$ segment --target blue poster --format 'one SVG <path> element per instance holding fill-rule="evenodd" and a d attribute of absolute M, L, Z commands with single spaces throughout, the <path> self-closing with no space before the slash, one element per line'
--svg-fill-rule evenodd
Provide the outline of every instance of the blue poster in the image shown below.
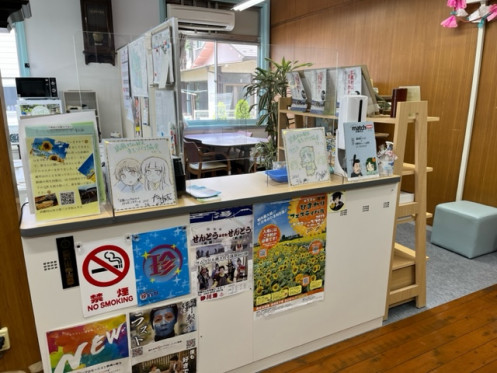
<path fill-rule="evenodd" d="M 188 264 L 188 256 L 186 226 L 181 226 L 160 230 L 147 232 L 133 235 L 133 253 L 134 257 L 138 304 L 140 306 L 188 294 L 190 293 L 190 284 Z"/>

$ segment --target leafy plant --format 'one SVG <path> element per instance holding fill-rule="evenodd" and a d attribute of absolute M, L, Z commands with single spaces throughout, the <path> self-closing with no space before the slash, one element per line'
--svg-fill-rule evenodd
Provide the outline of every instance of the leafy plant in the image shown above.
<path fill-rule="evenodd" d="M 238 119 L 249 119 L 250 117 L 250 107 L 248 103 L 245 99 L 240 99 L 237 103 L 235 107 L 235 118 Z"/>
<path fill-rule="evenodd" d="M 217 110 L 218 110 L 217 114 L 217 118 L 219 119 L 223 119 L 223 120 L 227 119 L 227 115 L 226 106 L 223 101 L 219 101 L 217 105 Z"/>
<path fill-rule="evenodd" d="M 256 145 L 256 151 L 262 156 L 264 168 L 268 169 L 272 169 L 272 162 L 276 159 L 277 149 L 278 123 L 278 97 L 287 97 L 287 92 L 288 82 L 286 74 L 299 68 L 312 66 L 308 63 L 303 63 L 299 64 L 298 61 L 291 61 L 287 60 L 283 57 L 280 63 L 274 61 L 268 58 L 264 59 L 269 63 L 269 69 L 265 69 L 257 67 L 251 82 L 245 86 L 245 98 L 254 95 L 258 97 L 258 102 L 251 106 L 250 111 L 257 105 L 259 110 L 259 116 L 255 125 L 262 126 L 263 124 L 268 135 L 268 143 L 260 143 Z"/>

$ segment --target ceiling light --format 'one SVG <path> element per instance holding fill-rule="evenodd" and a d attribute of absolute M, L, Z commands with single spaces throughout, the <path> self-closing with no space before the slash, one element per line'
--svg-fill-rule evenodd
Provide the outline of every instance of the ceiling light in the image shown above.
<path fill-rule="evenodd" d="M 233 7 L 232 10 L 238 11 L 242 11 L 248 8 L 260 3 L 264 1 L 265 0 L 247 0 Z"/>

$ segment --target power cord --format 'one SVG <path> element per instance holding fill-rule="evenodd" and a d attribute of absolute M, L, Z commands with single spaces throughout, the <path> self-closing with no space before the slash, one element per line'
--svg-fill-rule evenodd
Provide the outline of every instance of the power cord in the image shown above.
<path fill-rule="evenodd" d="M 21 206 L 20 212 L 19 223 L 19 227 L 20 227 L 22 220 L 23 214 L 23 210 L 24 206 L 28 204 L 30 202 L 24 202 Z"/>

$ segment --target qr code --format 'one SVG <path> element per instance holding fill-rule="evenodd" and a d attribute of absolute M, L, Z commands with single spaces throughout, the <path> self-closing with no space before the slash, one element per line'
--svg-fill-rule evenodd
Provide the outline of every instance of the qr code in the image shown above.
<path fill-rule="evenodd" d="M 190 339 L 186 341 L 186 348 L 191 348 L 195 347 L 196 343 L 195 344 L 195 339 Z"/>
<path fill-rule="evenodd" d="M 61 192 L 60 195 L 60 201 L 61 205 L 70 205 L 75 203 L 75 201 L 74 192 L 70 191 L 68 192 Z"/>
<path fill-rule="evenodd" d="M 143 355 L 143 347 L 140 347 L 132 349 L 132 357 L 135 357 Z"/>

